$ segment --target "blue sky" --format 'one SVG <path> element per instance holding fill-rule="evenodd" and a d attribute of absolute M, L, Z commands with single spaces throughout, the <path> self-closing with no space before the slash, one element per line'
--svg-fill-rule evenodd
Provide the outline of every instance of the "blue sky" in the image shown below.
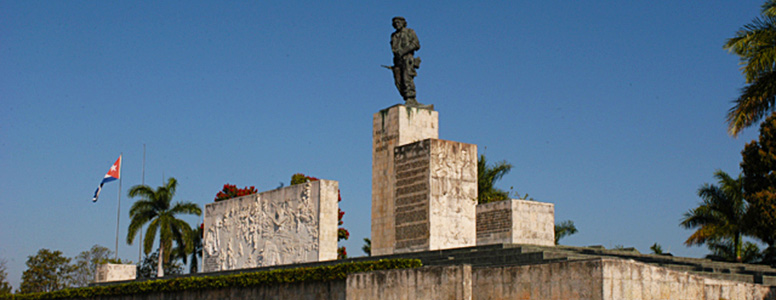
<path fill-rule="evenodd" d="M 696 191 L 704 182 L 713 182 L 716 168 L 737 176 L 744 144 L 757 137 L 757 127 L 749 128 L 738 139 L 726 135 L 725 115 L 743 84 L 737 58 L 722 49 L 723 42 L 759 14 L 761 1 L 475 1 L 337 1 L 213 1 L 0 1 L 0 258 L 7 259 L 11 283 L 17 288 L 27 257 L 41 248 L 61 250 L 70 258 L 96 244 L 114 248 L 119 183 L 106 184 L 99 202 L 91 204 L 91 195 L 112 163 L 123 152 L 119 257 L 138 261 L 138 245 L 125 245 L 128 210 L 133 201 L 125 193 L 142 180 L 143 144 L 146 148 L 145 183 L 155 187 L 170 175 L 180 180 L 176 199 L 206 205 L 225 183 L 271 190 L 298 172 L 340 182 L 345 225 L 352 237 L 345 243 L 351 256 L 361 256 L 362 239 L 370 234 L 371 176 L 371 117 L 378 110 L 403 102 L 394 87 L 390 73 L 379 65 L 392 63 L 389 43 L 392 16 L 403 15 L 420 38 L 423 63 L 416 81 L 419 101 L 437 106 L 442 139 L 476 144 L 491 161 L 508 160 L 515 168 L 497 185 L 555 205 L 556 221 L 573 220 L 580 232 L 561 242 L 570 245 L 632 246 L 646 253 L 655 241 L 677 256 L 702 257 L 707 249 L 682 245 L 691 232 L 677 226 L 683 213 L 699 204 Z M 200 218 L 186 218 L 194 225 Z"/>

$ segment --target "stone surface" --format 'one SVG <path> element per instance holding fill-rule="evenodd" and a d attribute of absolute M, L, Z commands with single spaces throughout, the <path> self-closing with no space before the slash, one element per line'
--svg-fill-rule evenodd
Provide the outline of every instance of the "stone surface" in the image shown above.
<path fill-rule="evenodd" d="M 583 261 L 561 262 L 523 266 L 473 268 L 472 281 L 474 299 L 573 299 L 585 300 L 589 299 L 616 300 L 620 299 L 651 300 L 673 299 L 678 300 L 700 299 L 705 300 L 732 299 L 775 299 L 773 287 L 723 280 L 712 279 L 623 259 L 593 259 Z"/>
<path fill-rule="evenodd" d="M 132 280 L 136 279 L 137 266 L 132 264 L 103 264 L 98 266 L 96 271 L 95 278 L 95 283 L 106 282 L 119 281 Z"/>
<path fill-rule="evenodd" d="M 347 289 L 347 299 L 376 299 L 391 300 L 414 299 L 472 299 L 471 267 L 466 265 L 458 266 L 438 266 L 413 269 L 378 271 L 352 274 L 348 276 L 346 285 Z"/>
<path fill-rule="evenodd" d="M 681 300 L 698 299 L 705 300 L 734 299 L 769 300 L 776 299 L 776 287 L 700 276 L 695 272 L 685 272 L 626 259 L 607 257 L 588 257 L 569 261 L 547 260 L 543 262 L 529 262 L 525 265 L 496 266 L 483 262 L 477 267 L 459 263 L 448 264 L 450 256 L 456 256 L 466 250 L 460 248 L 411 254 L 420 257 L 428 255 L 439 256 L 428 262 L 442 262 L 446 265 L 427 266 L 416 269 L 390 270 L 350 274 L 343 280 L 286 284 L 275 284 L 174 292 L 146 293 L 110 297 L 106 296 L 93 298 L 105 300 L 202 299 L 445 299 L 564 299 L 579 300 L 586 299 L 616 300 L 629 299 L 652 300 L 676 299 Z M 499 247 L 492 245 L 468 248 L 472 254 L 482 258 L 490 258 Z M 768 267 L 742 264 L 735 264 L 742 269 Z M 510 257 L 529 249 L 518 249 Z M 363 257 L 354 260 L 361 261 L 377 258 Z M 531 246 L 536 248 L 549 249 L 558 247 Z M 212 276 L 217 275 L 210 273 L 191 276 Z M 671 257 L 666 259 L 701 260 Z M 316 265 L 331 264 L 335 262 L 320 262 Z"/>
<path fill-rule="evenodd" d="M 477 205 L 477 245 L 500 244 L 521 244 L 550 246 L 554 245 L 554 204 L 534 201 L 512 199 L 508 200 L 487 203 Z"/>
<path fill-rule="evenodd" d="M 205 212 L 203 272 L 208 272 L 328 260 L 336 259 L 337 238 L 338 182 L 327 180 L 319 180 L 217 202 L 206 205 Z"/>
<path fill-rule="evenodd" d="M 418 142 L 396 147 L 394 151 L 395 181 L 395 236 L 394 253 L 401 253 L 473 246 L 476 242 L 477 157 L 476 145 L 435 139 L 428 139 Z"/>
<path fill-rule="evenodd" d="M 432 110 L 408 107 L 403 105 L 396 105 L 374 114 L 373 119 L 372 201 L 371 227 L 372 255 L 384 255 L 393 253 L 395 238 L 394 196 L 395 190 L 394 159 L 394 147 L 407 144 L 430 138 L 438 138 L 438 112 Z"/>

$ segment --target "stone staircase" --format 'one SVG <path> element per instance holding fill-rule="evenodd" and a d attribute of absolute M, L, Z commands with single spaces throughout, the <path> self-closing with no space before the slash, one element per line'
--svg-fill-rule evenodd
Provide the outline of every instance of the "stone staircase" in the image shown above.
<path fill-rule="evenodd" d="M 424 265 L 450 265 L 467 264 L 477 267 L 542 264 L 565 261 L 584 260 L 602 258 L 616 258 L 630 260 L 689 273 L 710 278 L 776 286 L 776 269 L 769 266 L 749 264 L 721 262 L 706 259 L 677 257 L 666 255 L 642 254 L 632 249 L 614 250 L 609 250 L 599 247 L 543 246 L 508 244 L 492 245 L 400 254 L 382 256 L 354 258 L 350 260 L 356 261 L 389 258 L 411 258 L 420 259 Z"/>

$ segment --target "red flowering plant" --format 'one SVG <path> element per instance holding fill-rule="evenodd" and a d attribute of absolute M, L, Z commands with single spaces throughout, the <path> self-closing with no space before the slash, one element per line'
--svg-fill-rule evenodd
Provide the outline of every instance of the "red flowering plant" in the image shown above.
<path fill-rule="evenodd" d="M 236 185 L 228 184 L 224 184 L 223 189 L 216 194 L 214 201 L 216 202 L 232 198 L 254 194 L 258 193 L 257 192 L 256 188 L 253 186 L 241 188 L 237 188 Z"/>
<path fill-rule="evenodd" d="M 303 183 L 307 182 L 318 181 L 319 179 L 315 177 L 305 175 L 301 173 L 293 174 L 291 180 L 291 185 Z M 348 240 L 349 236 L 348 230 L 342 227 L 338 227 L 338 241 L 344 240 Z M 338 254 L 338 259 L 343 259 L 347 258 L 346 248 L 343 246 L 338 248 L 337 252 Z M 345 212 L 338 208 L 338 226 L 342 226 L 344 224 L 343 219 Z M 338 191 L 338 202 L 341 202 L 342 198 L 339 190 Z"/>

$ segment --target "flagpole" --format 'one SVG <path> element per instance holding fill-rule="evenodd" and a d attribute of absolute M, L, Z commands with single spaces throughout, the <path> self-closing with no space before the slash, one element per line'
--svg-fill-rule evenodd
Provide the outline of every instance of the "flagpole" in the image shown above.
<path fill-rule="evenodd" d="M 140 232 L 140 237 L 138 245 L 138 263 L 141 263 L 141 257 L 143 241 L 143 228 L 141 225 Z M 145 168 L 146 154 L 146 144 L 143 144 L 143 148 L 144 150 L 143 155 L 142 170 L 141 185 L 144 185 Z"/>
<path fill-rule="evenodd" d="M 117 218 L 116 232 L 115 249 L 115 259 L 118 260 L 118 243 L 119 227 L 120 213 L 120 209 L 121 203 L 120 205 L 122 187 L 121 166 L 122 163 L 123 165 L 123 151 L 120 155 L 119 172 L 119 182 L 118 197 Z"/>

